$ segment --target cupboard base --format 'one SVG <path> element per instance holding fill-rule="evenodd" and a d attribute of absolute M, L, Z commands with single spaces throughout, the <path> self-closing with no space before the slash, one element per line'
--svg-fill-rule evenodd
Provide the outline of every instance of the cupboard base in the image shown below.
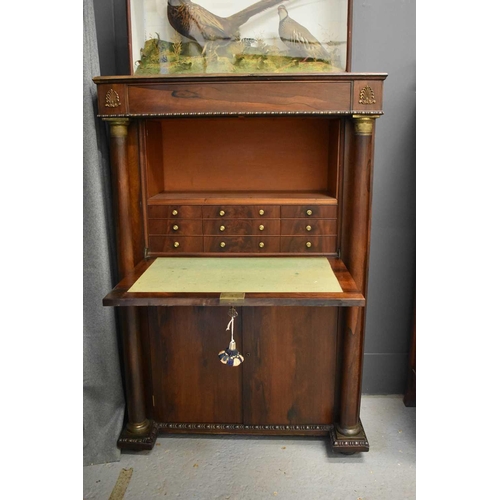
<path fill-rule="evenodd" d="M 212 423 L 159 423 L 152 421 L 149 434 L 142 436 L 136 436 L 124 429 L 118 441 L 118 447 L 122 449 L 137 450 L 150 450 L 154 447 L 158 434 L 200 434 L 223 435 L 248 435 L 271 436 L 329 436 L 333 451 L 348 454 L 369 451 L 369 444 L 362 426 L 360 432 L 354 436 L 345 436 L 338 432 L 334 425 L 255 425 Z"/>

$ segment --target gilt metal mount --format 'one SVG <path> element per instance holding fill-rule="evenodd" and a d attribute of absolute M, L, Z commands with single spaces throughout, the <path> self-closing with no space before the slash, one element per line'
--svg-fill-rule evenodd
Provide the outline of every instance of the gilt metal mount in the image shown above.
<path fill-rule="evenodd" d="M 367 85 L 361 89 L 358 102 L 359 104 L 368 105 L 374 104 L 376 103 L 375 94 L 373 90 L 370 86 Z"/>
<path fill-rule="evenodd" d="M 109 89 L 106 94 L 105 97 L 105 107 L 115 108 L 121 105 L 120 99 L 118 94 L 115 90 L 111 89 Z"/>

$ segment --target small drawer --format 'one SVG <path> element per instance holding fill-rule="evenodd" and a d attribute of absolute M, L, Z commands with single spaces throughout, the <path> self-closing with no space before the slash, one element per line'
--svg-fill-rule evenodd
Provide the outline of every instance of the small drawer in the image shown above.
<path fill-rule="evenodd" d="M 337 250 L 337 236 L 312 236 L 308 237 L 300 236 L 281 236 L 281 253 L 335 253 Z"/>
<path fill-rule="evenodd" d="M 264 220 L 260 219 L 234 219 L 220 220 L 207 219 L 203 221 L 204 235 L 274 235 L 279 236 L 280 232 L 280 219 L 268 219 Z"/>
<path fill-rule="evenodd" d="M 149 219 L 148 224 L 148 230 L 150 235 L 165 235 L 170 234 L 174 235 L 177 234 L 187 236 L 203 236 L 203 226 L 202 219 Z"/>
<path fill-rule="evenodd" d="M 331 236 L 337 234 L 337 219 L 315 219 L 311 220 L 299 219 L 286 219 L 281 222 L 281 235 L 304 235 Z"/>
<path fill-rule="evenodd" d="M 281 207 L 281 218 L 326 218 L 337 219 L 337 205 L 289 205 Z"/>
<path fill-rule="evenodd" d="M 266 218 L 280 218 L 280 206 L 258 206 L 260 205 L 250 206 L 226 205 L 224 206 L 203 206 L 203 217 L 207 219 L 215 218 L 216 219 L 239 218 L 255 218 L 259 219 Z"/>
<path fill-rule="evenodd" d="M 202 218 L 202 207 L 194 205 L 195 206 L 163 205 L 149 205 L 148 208 L 148 218 L 166 218 L 168 219 L 173 218 L 177 219 L 186 218 Z"/>
<path fill-rule="evenodd" d="M 195 237 L 191 237 L 161 236 L 149 236 L 149 251 L 152 253 L 199 253 L 203 252 L 203 236 Z"/>
<path fill-rule="evenodd" d="M 266 253 L 279 253 L 280 249 L 280 239 L 278 236 L 274 237 L 240 236 L 230 236 L 226 237 L 212 236 L 204 236 L 204 248 L 205 252 L 216 253 L 253 253 L 257 254 Z"/>

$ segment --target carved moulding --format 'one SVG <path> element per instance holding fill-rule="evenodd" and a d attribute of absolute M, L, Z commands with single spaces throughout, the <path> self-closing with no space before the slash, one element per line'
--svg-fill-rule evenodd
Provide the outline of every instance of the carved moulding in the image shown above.
<path fill-rule="evenodd" d="M 281 111 L 261 111 L 251 112 L 253 111 L 237 112 L 232 111 L 224 112 L 175 112 L 153 113 L 135 113 L 113 114 L 99 114 L 98 118 L 150 118 L 173 117 L 199 117 L 222 116 L 337 116 L 362 115 L 380 117 L 384 112 L 378 111 L 295 111 L 291 112 Z"/>
<path fill-rule="evenodd" d="M 334 426 L 332 425 L 257 425 L 231 424 L 193 423 L 159 423 L 158 425 L 161 431 L 177 430 L 222 431 L 242 432 L 249 431 L 292 431 L 319 432 L 317 431 L 327 432 L 332 430 Z"/>

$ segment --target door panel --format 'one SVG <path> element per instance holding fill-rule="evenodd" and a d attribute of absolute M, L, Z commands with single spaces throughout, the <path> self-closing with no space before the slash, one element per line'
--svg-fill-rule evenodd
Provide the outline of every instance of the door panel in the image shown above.
<path fill-rule="evenodd" d="M 243 365 L 243 419 L 245 424 L 250 425 L 278 424 L 282 425 L 321 424 L 333 424 L 336 368 L 337 308 L 327 307 L 243 307 L 243 352 L 246 356 Z"/>
<path fill-rule="evenodd" d="M 150 332 L 152 348 L 152 365 L 153 391 L 155 399 L 154 414 L 157 422 L 204 423 L 242 423 L 242 367 L 229 367 L 219 362 L 218 353 L 228 346 L 231 333 L 225 330 L 229 321 L 228 308 L 218 307 L 149 307 Z M 234 334 L 237 346 L 241 348 L 241 322 L 236 320 Z"/>

